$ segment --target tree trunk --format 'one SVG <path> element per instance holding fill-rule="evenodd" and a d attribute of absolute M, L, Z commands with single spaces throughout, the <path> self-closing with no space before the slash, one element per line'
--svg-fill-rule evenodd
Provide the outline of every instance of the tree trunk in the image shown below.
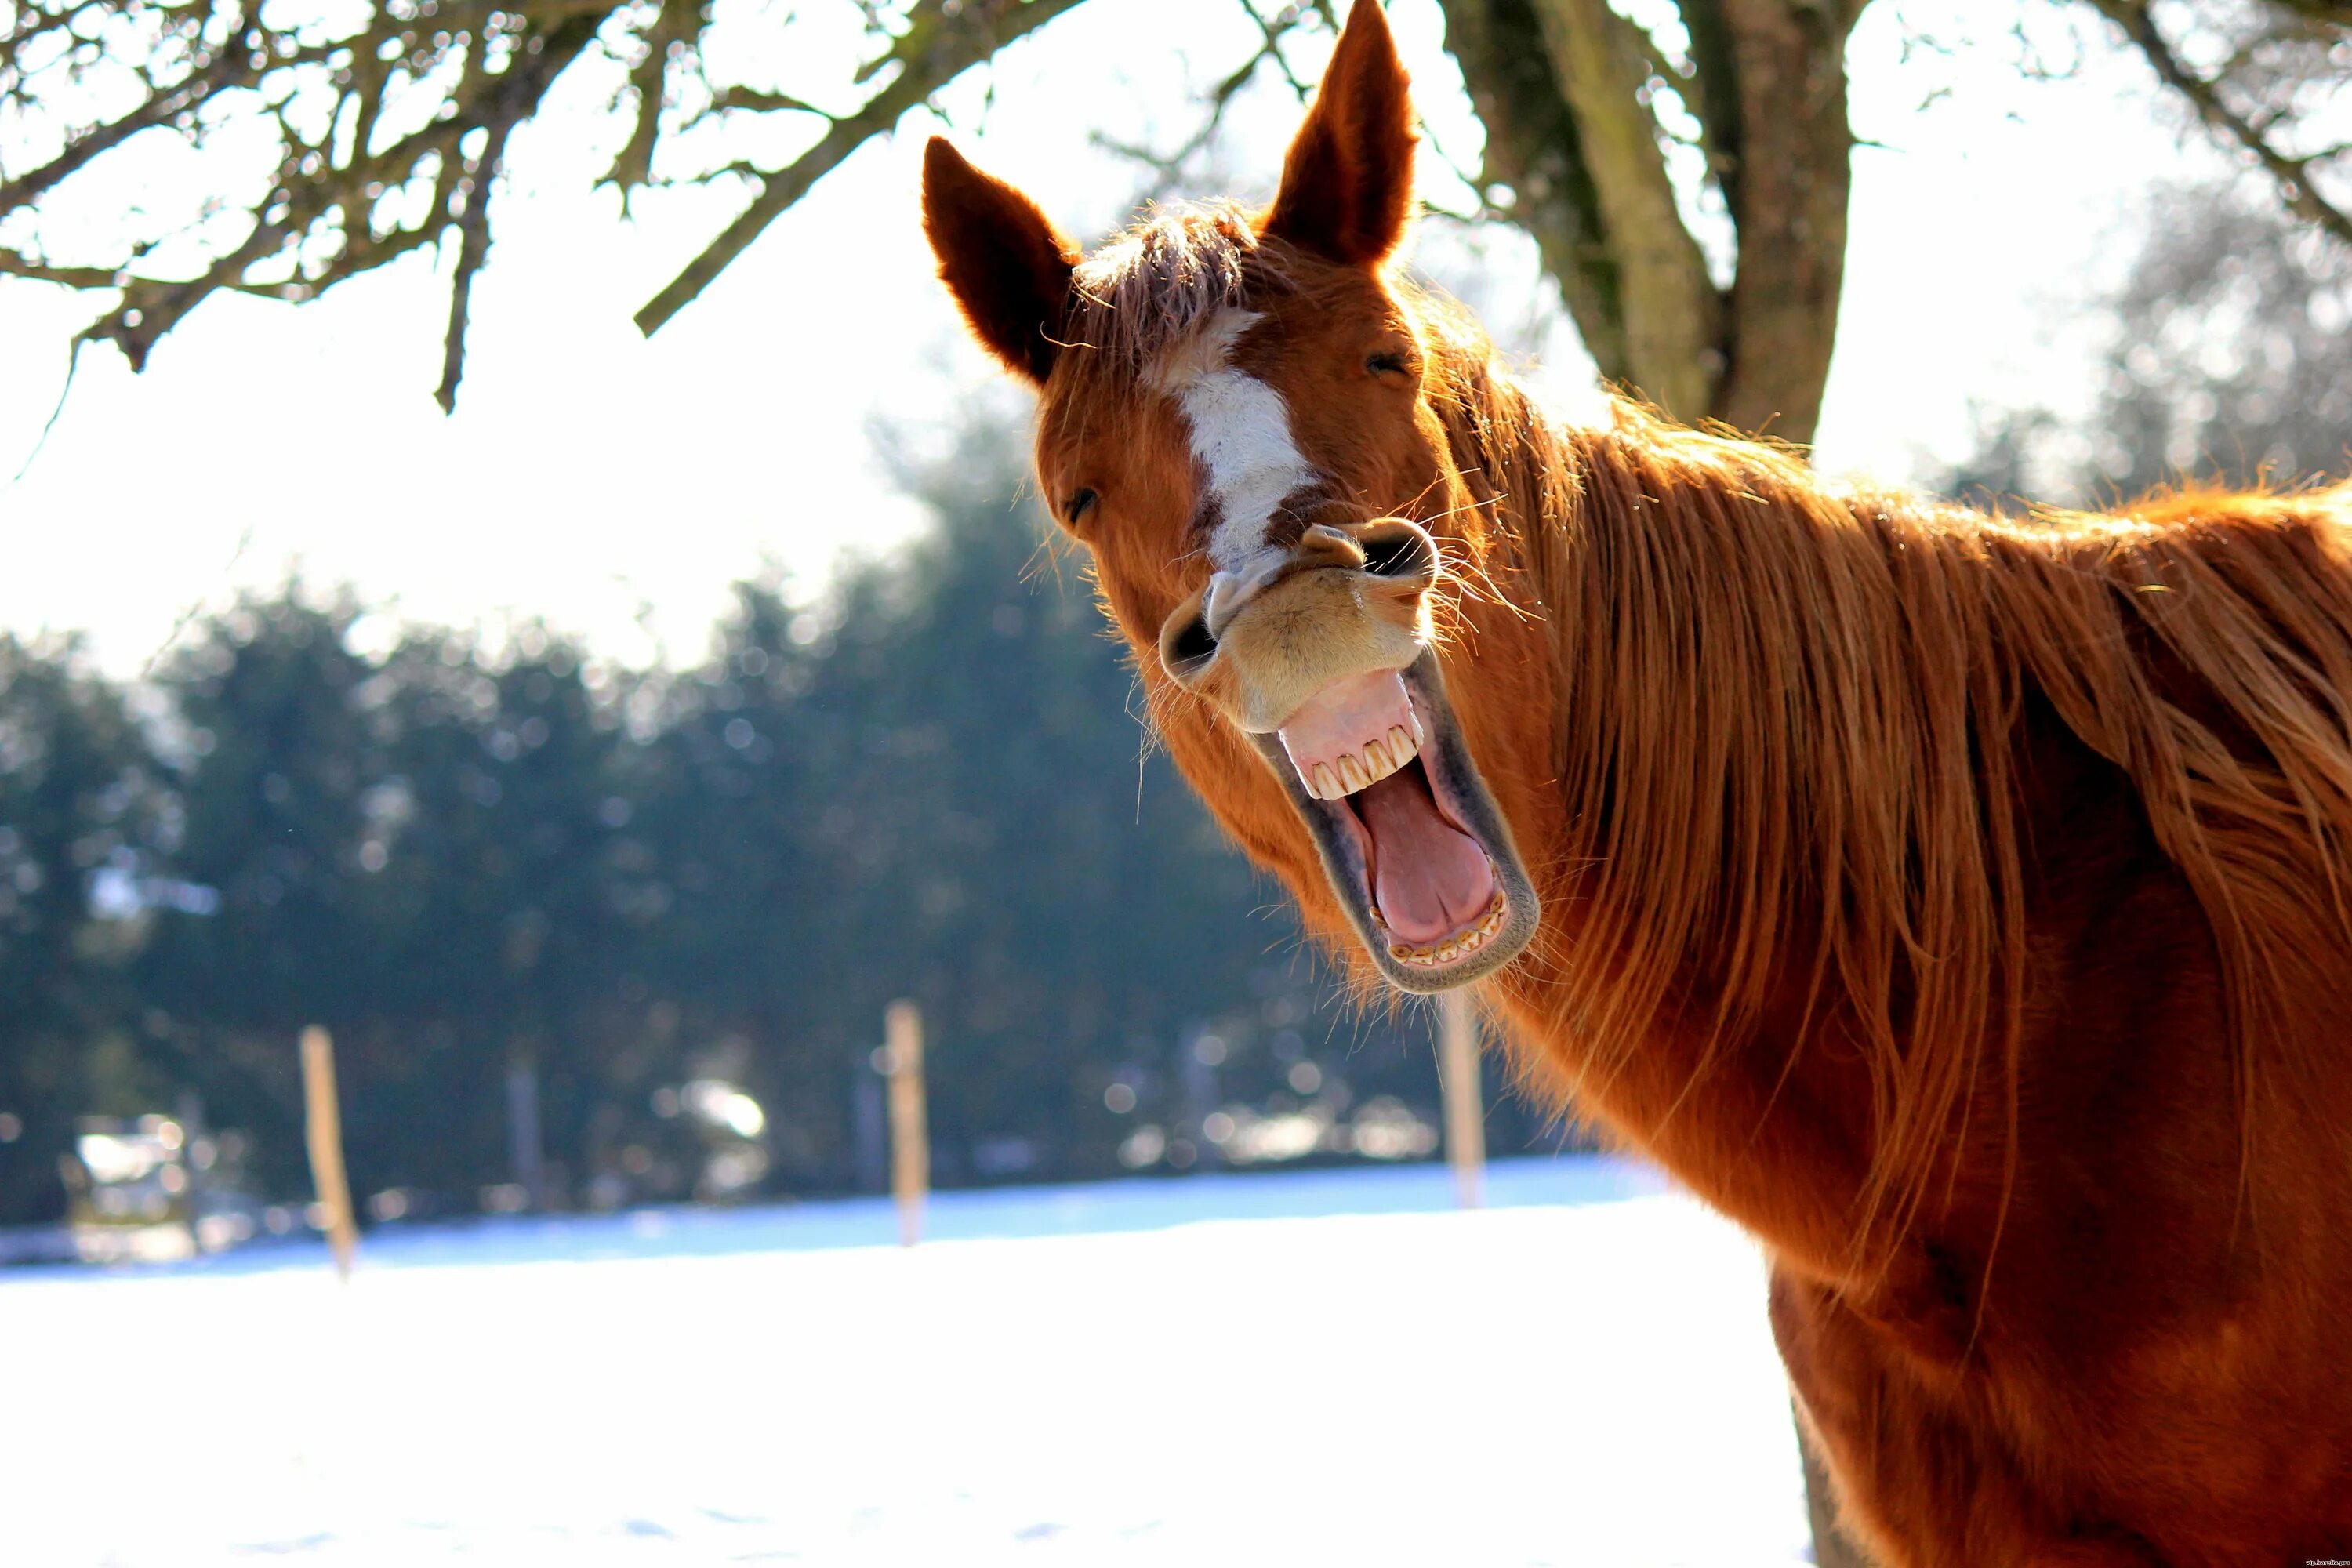
<path fill-rule="evenodd" d="M 1736 428 L 1811 441 L 1833 347 L 1846 245 L 1852 137 L 1846 112 L 1845 40 L 1864 0 L 1808 4 L 1796 0 L 1720 0 L 1734 64 L 1738 142 L 1719 168 L 1738 237 L 1737 274 L 1729 294 L 1723 373 L 1714 388 L 1707 414 Z"/>
<path fill-rule="evenodd" d="M 1850 184 L 1843 44 L 1865 0 L 1682 0 L 1690 45 L 1686 73 L 1663 61 L 1648 36 L 1601 0 L 1444 0 L 1449 40 L 1486 132 L 1486 184 L 1508 187 L 1507 216 L 1531 234 L 1601 375 L 1685 420 L 1712 420 L 1801 442 L 1812 438 L 1834 338 Z M 1702 127 L 1700 146 L 1736 235 L 1736 272 L 1727 288 L 1711 277 L 1701 244 L 1683 223 L 1664 151 L 1664 136 L 1645 85 L 1656 79 L 1680 94 Z"/>

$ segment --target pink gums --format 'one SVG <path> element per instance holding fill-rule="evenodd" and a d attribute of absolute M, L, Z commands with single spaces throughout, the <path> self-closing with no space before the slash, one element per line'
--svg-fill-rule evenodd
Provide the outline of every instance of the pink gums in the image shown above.
<path fill-rule="evenodd" d="M 1418 747 L 1424 738 L 1400 675 L 1392 671 L 1376 671 L 1336 682 L 1304 703 L 1279 731 L 1286 752 L 1311 795 L 1319 795 L 1314 777 L 1318 763 L 1337 775 L 1341 756 L 1359 760 L 1378 742 L 1396 770 L 1364 784 L 1359 773 L 1348 799 L 1369 841 L 1368 867 L 1376 910 L 1391 934 L 1412 944 L 1431 944 L 1471 927 L 1490 910 L 1498 890 L 1492 865 L 1480 845 L 1450 818 L 1433 796 L 1425 768 L 1404 765 L 1388 737 L 1400 729 Z"/>

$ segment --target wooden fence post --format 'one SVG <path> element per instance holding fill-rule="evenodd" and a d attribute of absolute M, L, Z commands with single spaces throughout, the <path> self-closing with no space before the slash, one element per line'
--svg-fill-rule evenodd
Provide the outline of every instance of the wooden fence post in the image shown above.
<path fill-rule="evenodd" d="M 1485 1151 L 1479 1054 L 1479 1027 L 1468 994 L 1459 987 L 1441 993 L 1437 1002 L 1440 1068 L 1446 1150 L 1454 1178 L 1459 1206 L 1467 1209 L 1482 1206 Z"/>
<path fill-rule="evenodd" d="M 912 1246 L 919 1239 L 929 1168 L 924 1080 L 922 1028 L 919 1009 L 912 1000 L 891 1003 L 886 1014 L 886 1041 L 889 1062 L 888 1105 L 892 1148 L 892 1187 L 898 1209 L 901 1246 Z"/>
<path fill-rule="evenodd" d="M 1792 1414 L 1795 1417 L 1809 1520 L 1814 1546 L 1814 1562 L 1821 1568 L 1870 1568 L 1868 1558 L 1837 1523 L 1827 1471 L 1816 1449 L 1806 1419 L 1795 1410 L 1792 1398 Z"/>
<path fill-rule="evenodd" d="M 300 1033 L 300 1052 L 306 1106 L 306 1142 L 318 1199 L 325 1215 L 325 1227 L 340 1279 L 348 1283 L 355 1249 L 355 1227 L 342 1152 L 340 1115 L 331 1037 L 325 1028 L 312 1025 Z"/>

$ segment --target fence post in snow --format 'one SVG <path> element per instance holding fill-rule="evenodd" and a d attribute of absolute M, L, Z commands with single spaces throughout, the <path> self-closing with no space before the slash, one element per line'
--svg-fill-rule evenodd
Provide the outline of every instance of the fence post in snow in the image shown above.
<path fill-rule="evenodd" d="M 506 1076 L 509 1173 L 511 1181 L 523 1191 L 526 1207 L 532 1213 L 541 1213 L 547 1208 L 547 1198 L 540 1105 L 539 1079 L 534 1061 L 517 1055 L 509 1059 Z"/>
<path fill-rule="evenodd" d="M 1454 1178 L 1459 1206 L 1467 1209 L 1482 1205 L 1485 1152 L 1479 1058 L 1479 1028 L 1467 991 L 1458 987 L 1441 993 L 1437 1002 L 1440 1068 L 1446 1150 Z"/>
<path fill-rule="evenodd" d="M 339 1109 L 331 1037 L 324 1028 L 312 1025 L 302 1031 L 299 1043 L 306 1106 L 306 1142 L 318 1199 L 340 1279 L 349 1281 L 355 1247 L 355 1228 L 342 1152 Z"/>
<path fill-rule="evenodd" d="M 903 1000 L 892 1003 L 886 1013 L 886 1044 L 889 1065 L 888 1105 L 892 1150 L 892 1186 L 898 1215 L 901 1245 L 913 1246 L 919 1238 L 924 1200 L 928 1186 L 929 1168 L 923 1068 L 923 1042 L 919 1009 L 913 1001 Z"/>

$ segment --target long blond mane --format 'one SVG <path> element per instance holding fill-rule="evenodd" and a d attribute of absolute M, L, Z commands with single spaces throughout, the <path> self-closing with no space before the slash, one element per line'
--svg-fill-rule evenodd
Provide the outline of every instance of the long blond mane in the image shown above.
<path fill-rule="evenodd" d="M 1900 493 L 1826 485 L 1793 452 L 1679 427 L 1628 404 L 1601 428 L 1554 426 L 1449 317 L 1439 403 L 1463 468 L 1491 504 L 1478 556 L 1507 560 L 1526 607 L 1543 616 L 1555 653 L 1558 773 L 1570 821 L 1581 825 L 1575 936 L 1543 953 L 1585 1040 L 1587 1081 L 1640 1048 L 1698 979 L 1713 1039 L 1735 1039 L 1797 967 L 1811 1019 L 1865 1053 L 1874 1087 L 1875 1128 L 1857 1246 L 1906 1228 L 1984 1085 L 2000 1084 L 2009 1117 L 2030 962 L 2017 741 L 2027 701 L 2038 694 L 2082 742 L 2125 771 L 2163 852 L 2179 866 L 2212 924 L 2229 997 L 2245 1139 L 2263 1095 L 2291 1094 L 2311 1063 L 2272 1059 L 2273 1022 L 2291 987 L 2342 989 L 2352 967 L 2345 862 L 2352 831 L 2352 486 L 2288 496 L 2187 493 L 2108 515 L 2049 512 L 2003 519 Z"/>

